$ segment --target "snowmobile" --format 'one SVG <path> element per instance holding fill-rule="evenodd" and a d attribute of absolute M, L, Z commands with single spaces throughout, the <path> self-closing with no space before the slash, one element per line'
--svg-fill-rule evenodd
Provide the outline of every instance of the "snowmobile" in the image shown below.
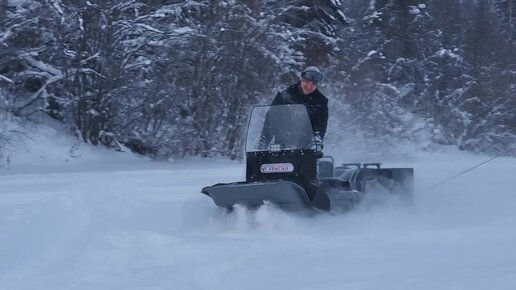
<path fill-rule="evenodd" d="M 409 200 L 413 190 L 413 168 L 381 168 L 381 163 L 347 163 L 336 165 L 333 157 L 323 155 L 321 148 L 317 147 L 310 120 L 305 106 L 297 103 L 287 105 L 263 106 L 253 106 L 249 121 L 245 145 L 246 155 L 246 180 L 232 183 L 220 183 L 203 188 L 201 192 L 211 198 L 217 206 L 228 209 L 238 204 L 253 208 L 269 202 L 287 210 L 312 209 L 326 211 L 348 211 L 360 203 L 366 195 L 379 190 L 383 194 L 398 195 Z"/>

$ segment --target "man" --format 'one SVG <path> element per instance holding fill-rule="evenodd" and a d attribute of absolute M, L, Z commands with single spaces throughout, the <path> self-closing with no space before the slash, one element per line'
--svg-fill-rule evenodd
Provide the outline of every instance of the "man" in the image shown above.
<path fill-rule="evenodd" d="M 323 145 L 322 142 L 326 132 L 328 117 L 328 100 L 317 88 L 318 84 L 322 81 L 322 74 L 318 68 L 314 66 L 310 66 L 302 71 L 299 82 L 290 86 L 283 90 L 278 92 L 271 105 L 296 104 L 301 104 L 305 105 L 310 119 L 315 138 L 315 145 L 317 149 L 322 149 Z M 260 141 L 261 144 L 267 144 L 270 140 L 262 134 L 262 137 Z"/>

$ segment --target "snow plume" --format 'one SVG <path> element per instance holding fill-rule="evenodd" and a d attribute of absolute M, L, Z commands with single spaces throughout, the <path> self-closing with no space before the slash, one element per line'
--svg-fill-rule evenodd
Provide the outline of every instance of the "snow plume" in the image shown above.
<path fill-rule="evenodd" d="M 302 230 L 306 225 L 306 216 L 298 214 L 286 212 L 278 208 L 277 206 L 267 202 L 254 210 L 241 205 L 237 205 L 230 211 L 214 207 L 214 206 L 207 196 L 203 201 L 192 202 L 183 209 L 183 216 L 186 223 L 183 226 L 191 231 L 202 232 L 209 232 L 214 231 L 219 234 L 230 235 L 273 235 L 297 232 Z"/>
<path fill-rule="evenodd" d="M 372 225 L 382 221 L 384 226 L 392 228 L 402 220 L 416 213 L 415 205 L 409 201 L 395 196 L 386 196 L 378 192 L 369 196 L 356 208 L 349 212 L 335 210 L 330 213 L 326 212 L 305 210 L 295 211 L 286 211 L 273 204 L 267 202 L 257 208 L 249 208 L 238 204 L 230 211 L 216 207 L 208 197 L 189 201 L 183 207 L 183 229 L 189 233 L 204 235 L 216 235 L 228 238 L 244 238 L 261 237 L 277 239 L 291 238 L 297 236 L 303 239 L 310 239 L 314 236 L 325 236 L 329 238 L 335 234 L 334 228 L 347 229 L 362 233 L 361 226 L 364 222 Z M 379 225 L 375 227 L 383 227 Z"/>

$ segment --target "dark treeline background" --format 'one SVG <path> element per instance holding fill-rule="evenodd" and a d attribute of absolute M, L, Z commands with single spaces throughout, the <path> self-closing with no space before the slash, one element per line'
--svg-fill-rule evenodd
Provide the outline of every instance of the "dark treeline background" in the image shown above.
<path fill-rule="evenodd" d="M 400 142 L 434 142 L 453 145 L 466 150 L 491 153 L 503 152 L 516 144 L 516 0 L 319 0 L 251 0 L 233 1 L 201 0 L 177 1 L 155 0 L 86 1 L 72 0 L 0 0 L 0 111 L 20 119 L 35 118 L 43 113 L 62 122 L 84 142 L 118 147 L 122 144 L 137 152 L 157 157 L 196 156 L 225 156 L 236 159 L 241 156 L 243 136 L 250 106 L 270 102 L 277 90 L 298 80 L 299 71 L 308 65 L 317 65 L 325 72 L 325 79 L 321 89 L 331 100 L 331 139 L 339 143 L 340 130 L 391 145 Z"/>

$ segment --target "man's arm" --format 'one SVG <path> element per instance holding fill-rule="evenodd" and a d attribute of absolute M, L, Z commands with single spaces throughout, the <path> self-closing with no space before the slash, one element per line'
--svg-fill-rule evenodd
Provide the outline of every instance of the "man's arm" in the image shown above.
<path fill-rule="evenodd" d="M 271 104 L 272 105 L 280 105 L 285 104 L 285 102 L 283 94 L 281 91 L 278 91 L 276 95 Z"/>

